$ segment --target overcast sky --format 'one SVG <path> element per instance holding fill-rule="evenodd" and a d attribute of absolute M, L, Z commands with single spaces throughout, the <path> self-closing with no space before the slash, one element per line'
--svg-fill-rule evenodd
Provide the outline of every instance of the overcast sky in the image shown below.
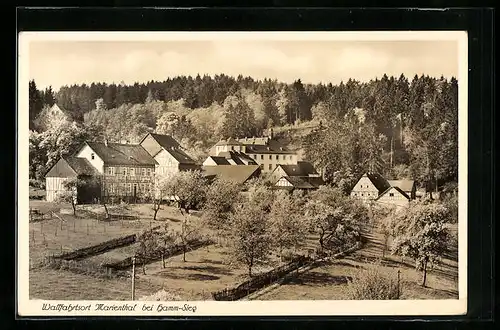
<path fill-rule="evenodd" d="M 149 80 L 164 80 L 169 77 L 181 75 L 225 74 L 235 76 L 242 74 L 256 79 L 271 78 L 290 83 L 299 78 L 305 83 L 336 83 L 351 78 L 364 81 L 380 77 L 384 74 L 399 76 L 402 72 L 411 79 L 416 73 L 439 77 L 443 75 L 448 78 L 458 75 L 458 43 L 454 41 L 284 41 L 242 41 L 220 40 L 216 41 L 150 41 L 146 42 L 34 41 L 30 43 L 29 59 L 30 63 L 30 79 L 35 79 L 38 88 L 44 88 L 50 85 L 56 90 L 63 85 L 98 82 L 121 83 L 147 82 Z"/>

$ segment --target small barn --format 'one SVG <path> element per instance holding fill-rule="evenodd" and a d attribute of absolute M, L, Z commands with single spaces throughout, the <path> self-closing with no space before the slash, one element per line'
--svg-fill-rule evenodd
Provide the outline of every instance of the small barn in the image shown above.
<path fill-rule="evenodd" d="M 62 157 L 47 173 L 45 177 L 46 183 L 46 200 L 53 203 L 56 199 L 59 192 L 67 190 L 64 186 L 63 183 L 69 179 L 80 179 L 84 180 L 97 177 L 100 175 L 97 171 L 90 163 L 87 159 L 75 157 Z M 90 203 L 96 198 L 100 198 L 100 192 L 101 190 L 99 186 L 89 187 L 91 186 L 82 186 L 77 188 L 77 201 L 79 204 Z"/>
<path fill-rule="evenodd" d="M 378 196 L 378 198 L 374 201 L 382 206 L 391 207 L 395 207 L 400 208 L 409 206 L 410 196 L 400 188 L 395 186 L 391 186 Z"/>
<path fill-rule="evenodd" d="M 417 191 L 415 182 L 414 180 L 410 180 L 404 179 L 406 180 L 388 180 L 389 184 L 394 187 L 398 187 L 399 188 L 407 194 L 412 200 L 416 198 L 416 191 Z"/>

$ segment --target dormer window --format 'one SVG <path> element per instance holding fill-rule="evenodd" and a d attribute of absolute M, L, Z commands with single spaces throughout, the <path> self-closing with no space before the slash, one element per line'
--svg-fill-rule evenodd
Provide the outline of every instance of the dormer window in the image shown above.
<path fill-rule="evenodd" d="M 94 160 L 95 158 L 95 154 L 93 153 L 91 153 L 91 159 Z"/>

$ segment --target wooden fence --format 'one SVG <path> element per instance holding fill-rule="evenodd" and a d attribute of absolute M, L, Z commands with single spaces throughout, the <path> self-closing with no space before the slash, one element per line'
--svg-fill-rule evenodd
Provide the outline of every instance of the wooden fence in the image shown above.
<path fill-rule="evenodd" d="M 233 301 L 238 300 L 250 294 L 276 282 L 289 273 L 296 270 L 305 265 L 313 262 L 313 259 L 305 256 L 301 256 L 286 264 L 281 266 L 280 266 L 268 272 L 256 276 L 251 279 L 244 282 L 234 288 L 228 288 L 212 293 L 213 300 L 222 301 Z"/>
<path fill-rule="evenodd" d="M 92 246 L 80 249 L 58 255 L 53 258 L 59 259 L 68 260 L 77 260 L 86 258 L 107 252 L 116 248 L 130 245 L 136 243 L 136 234 L 114 239 Z"/>
<path fill-rule="evenodd" d="M 164 251 L 161 249 L 152 252 L 146 256 L 136 256 L 135 266 L 140 266 L 144 264 L 148 264 L 156 261 L 161 260 L 163 253 L 163 258 L 169 258 L 183 253 L 183 245 L 175 245 L 170 248 Z M 128 257 L 118 262 L 102 265 L 105 267 L 117 270 L 124 270 L 132 267 L 133 261 L 133 257 Z M 192 250 L 213 244 L 212 240 L 193 240 L 188 243 L 188 250 Z"/>

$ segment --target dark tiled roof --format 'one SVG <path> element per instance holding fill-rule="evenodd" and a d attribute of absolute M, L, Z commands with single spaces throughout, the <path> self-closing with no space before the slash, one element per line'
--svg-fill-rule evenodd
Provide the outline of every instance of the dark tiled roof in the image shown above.
<path fill-rule="evenodd" d="M 172 136 L 168 135 L 159 134 L 153 133 L 149 133 L 162 147 L 166 149 L 174 148 L 178 148 L 182 147 L 180 145 Z"/>
<path fill-rule="evenodd" d="M 308 176 L 311 174 L 316 175 L 318 174 L 311 163 L 307 162 L 297 162 L 297 164 L 295 165 L 280 165 L 280 166 L 288 176 Z"/>
<path fill-rule="evenodd" d="M 150 165 L 152 166 L 158 163 L 153 158 L 142 146 L 135 144 L 129 144 L 107 143 L 109 144 L 94 142 L 86 142 L 103 161 L 107 165 Z"/>
<path fill-rule="evenodd" d="M 227 157 L 215 156 L 210 156 L 211 159 L 218 165 L 230 165 L 230 164 L 226 158 Z"/>
<path fill-rule="evenodd" d="M 388 181 L 379 174 L 377 173 L 370 172 L 365 174 L 370 180 L 378 190 L 380 194 L 380 192 L 384 191 L 390 187 L 390 185 Z"/>
<path fill-rule="evenodd" d="M 251 145 L 246 144 L 246 150 L 245 150 L 247 154 L 295 154 L 295 151 L 288 150 L 288 149 L 283 146 L 276 143 L 271 143 L 267 145 L 257 145 L 259 144 Z"/>
<path fill-rule="evenodd" d="M 380 199 L 380 198 L 392 189 L 394 189 L 393 188 L 399 192 L 406 198 L 409 200 L 410 200 L 410 198 L 401 188 L 394 186 L 392 186 L 388 188 L 378 196 L 376 200 Z"/>
<path fill-rule="evenodd" d="M 218 166 L 204 166 L 203 169 L 206 176 L 211 176 L 215 175 L 223 179 L 241 184 L 246 182 L 249 179 L 260 174 L 260 167 L 257 165 L 220 165 Z"/>
<path fill-rule="evenodd" d="M 170 153 L 179 163 L 184 164 L 193 164 L 197 163 L 183 150 L 181 149 L 166 149 L 166 151 Z"/>
<path fill-rule="evenodd" d="M 299 177 L 295 176 L 285 176 L 287 177 L 283 177 L 292 184 L 294 188 L 303 189 L 313 189 L 317 188 L 317 187 L 308 182 L 306 178 Z"/>
<path fill-rule="evenodd" d="M 284 176 L 286 177 L 281 177 L 289 181 L 295 188 L 306 189 L 310 189 L 317 188 L 320 186 L 325 184 L 324 180 L 320 177 L 297 176 L 296 176 Z M 280 180 L 276 181 L 277 182 Z"/>
<path fill-rule="evenodd" d="M 236 165 L 257 165 L 257 163 L 250 157 L 244 153 L 235 151 L 226 151 L 224 152 L 220 152 L 217 157 L 225 158 L 225 159 L 228 163 L 226 164 L 230 164 L 228 160 L 233 160 Z M 221 165 L 223 164 L 218 164 Z"/>
<path fill-rule="evenodd" d="M 158 143 L 163 149 L 171 154 L 179 163 L 184 164 L 195 164 L 196 162 L 183 150 L 181 145 L 170 135 L 166 135 L 153 133 L 149 133 Z M 146 136 L 143 140 L 148 136 Z"/>
<path fill-rule="evenodd" d="M 99 173 L 91 164 L 87 159 L 83 158 L 75 157 L 71 156 L 69 157 L 65 157 L 63 158 L 74 171 L 79 175 L 99 175 Z"/>
<path fill-rule="evenodd" d="M 240 142 L 246 145 L 267 145 L 270 139 L 269 137 L 254 137 L 250 138 L 241 138 L 237 140 Z"/>
<path fill-rule="evenodd" d="M 402 190 L 406 192 L 408 191 L 412 191 L 412 190 L 414 186 L 414 181 L 412 180 L 388 180 L 388 182 L 391 186 L 400 188 Z"/>
<path fill-rule="evenodd" d="M 215 145 L 217 146 L 236 145 L 238 145 L 239 146 L 243 144 L 239 142 L 233 138 L 230 138 L 226 140 L 222 139 Z"/>

